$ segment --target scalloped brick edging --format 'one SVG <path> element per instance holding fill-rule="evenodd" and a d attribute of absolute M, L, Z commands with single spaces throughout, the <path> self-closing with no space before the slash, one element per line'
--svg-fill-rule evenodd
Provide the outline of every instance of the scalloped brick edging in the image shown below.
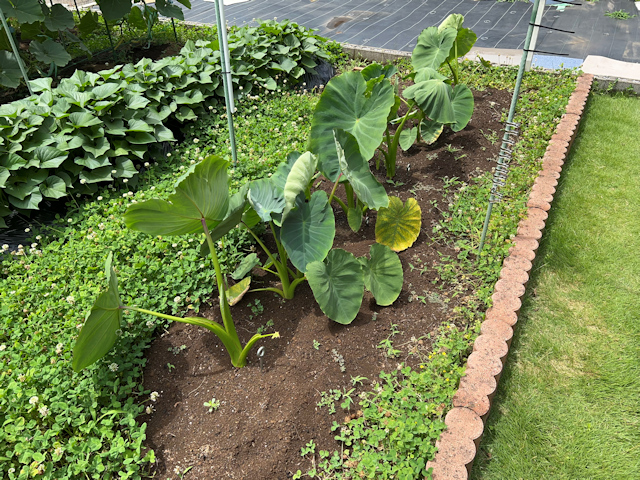
<path fill-rule="evenodd" d="M 577 85 L 568 102 L 565 113 L 549 143 L 542 161 L 542 169 L 535 181 L 527 203 L 528 216 L 519 223 L 514 243 L 506 257 L 492 296 L 493 304 L 486 312 L 485 320 L 481 326 L 481 333 L 475 341 L 472 352 L 468 359 L 466 372 L 453 399 L 453 409 L 444 417 L 447 428 L 436 443 L 438 450 L 433 460 L 426 464 L 427 469 L 432 468 L 432 480 L 468 480 L 484 429 L 484 424 L 487 419 L 508 352 L 525 288 L 541 237 L 563 165 L 576 134 L 593 81 L 593 75 L 584 74 L 577 79 Z"/>

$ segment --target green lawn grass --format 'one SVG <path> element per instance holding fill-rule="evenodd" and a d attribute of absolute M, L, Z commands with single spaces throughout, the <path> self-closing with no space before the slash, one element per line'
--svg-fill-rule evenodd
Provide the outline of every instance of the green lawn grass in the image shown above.
<path fill-rule="evenodd" d="M 589 101 L 581 129 L 565 168 L 525 300 L 508 362 L 474 469 L 474 479 L 640 479 L 640 256 L 640 99 L 621 95 L 595 94 Z"/>

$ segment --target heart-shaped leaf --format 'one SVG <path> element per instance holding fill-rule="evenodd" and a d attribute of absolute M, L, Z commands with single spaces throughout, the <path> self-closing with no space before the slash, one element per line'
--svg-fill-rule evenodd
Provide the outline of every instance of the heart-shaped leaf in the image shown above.
<path fill-rule="evenodd" d="M 464 16 L 460 14 L 451 14 L 439 25 L 438 30 L 442 31 L 447 28 L 453 28 L 456 32 L 456 37 L 448 56 L 449 61 L 459 58 L 467 54 L 471 50 L 477 39 L 477 37 L 475 33 L 469 29 L 463 28 Z"/>
<path fill-rule="evenodd" d="M 388 246 L 377 243 L 371 246 L 370 251 L 370 259 L 362 258 L 359 259 L 363 266 L 365 286 L 373 295 L 378 305 L 385 306 L 391 305 L 398 297 L 402 289 L 403 281 L 403 271 L 401 262 L 397 254 L 391 250 Z"/>
<path fill-rule="evenodd" d="M 98 21 L 98 16 L 97 12 L 86 11 L 86 13 L 82 16 L 78 26 L 78 29 L 81 35 L 84 37 L 94 32 L 99 26 Z"/>
<path fill-rule="evenodd" d="M 202 218 L 206 221 L 207 225 L 213 225 L 223 219 L 227 212 L 229 203 L 228 182 L 227 170 L 228 162 L 217 156 L 210 156 L 187 172 L 186 176 L 179 179 L 174 193 L 170 195 L 168 201 L 156 199 L 132 205 L 126 212 L 124 217 L 127 227 L 153 235 L 180 235 L 202 231 Z"/>
<path fill-rule="evenodd" d="M 67 158 L 68 154 L 65 152 L 54 147 L 44 146 L 35 149 L 34 153 L 39 162 L 39 168 L 56 168 Z"/>
<path fill-rule="evenodd" d="M 336 148 L 336 152 L 341 170 L 346 178 L 349 182 L 360 201 L 370 208 L 375 210 L 388 205 L 389 201 L 388 197 L 384 188 L 375 178 L 371 173 L 368 162 L 363 158 L 360 152 L 359 146 L 354 136 L 343 130 L 334 130 L 334 141 Z"/>
<path fill-rule="evenodd" d="M 454 87 L 451 99 L 451 103 L 454 111 L 455 122 L 451 126 L 451 128 L 455 133 L 465 128 L 469 122 L 473 113 L 474 105 L 474 99 L 471 91 L 465 84 L 459 84 Z"/>
<path fill-rule="evenodd" d="M 400 147 L 405 151 L 409 149 L 415 142 L 417 137 L 418 129 L 416 126 L 411 128 L 405 128 L 401 131 L 399 141 Z"/>
<path fill-rule="evenodd" d="M 71 60 L 71 56 L 62 45 L 49 38 L 48 38 L 42 43 L 36 41 L 32 41 L 29 47 L 30 52 L 35 56 L 37 60 L 48 65 L 53 64 L 59 67 L 63 67 Z"/>
<path fill-rule="evenodd" d="M 332 249 L 324 262 L 316 261 L 309 263 L 306 273 L 307 279 L 315 298 L 323 312 L 331 319 L 342 324 L 350 324 L 358 314 L 364 294 L 364 276 L 360 262 L 350 253 L 341 249 Z"/>
<path fill-rule="evenodd" d="M 354 208 L 350 207 L 347 211 L 347 217 L 348 223 L 353 232 L 357 232 L 360 230 L 362 223 L 363 218 L 362 209 L 358 208 Z"/>
<path fill-rule="evenodd" d="M 455 113 L 451 101 L 451 87 L 447 84 L 440 80 L 432 79 L 412 85 L 403 91 L 405 98 L 412 99 L 416 102 L 426 117 L 441 123 L 451 123 L 455 122 Z"/>
<path fill-rule="evenodd" d="M 308 150 L 318 155 L 319 170 L 331 181 L 335 181 L 340 171 L 337 155 L 333 140 L 333 129 L 342 129 L 356 137 L 362 155 L 366 161 L 372 158 L 381 141 L 387 125 L 387 118 L 395 99 L 393 88 L 388 80 L 376 83 L 369 95 L 367 93 L 367 83 L 360 72 L 347 72 L 330 80 L 320 98 L 312 119 Z"/>
<path fill-rule="evenodd" d="M 296 199 L 296 206 L 282 223 L 281 240 L 293 264 L 298 270 L 305 272 L 308 263 L 315 261 L 323 261 L 332 246 L 335 235 L 335 218 L 326 193 L 322 191 L 315 191 L 308 202 L 302 194 Z"/>
<path fill-rule="evenodd" d="M 40 186 L 40 190 L 42 194 L 46 197 L 55 199 L 63 197 L 67 195 L 66 184 L 63 179 L 57 176 L 49 176 Z"/>
<path fill-rule="evenodd" d="M 87 316 L 74 347 L 72 367 L 77 372 L 85 368 L 104 356 L 116 343 L 123 317 L 122 310 L 122 304 L 118 292 L 118 285 L 117 278 L 112 266 L 113 253 L 109 253 L 105 267 L 105 273 L 108 286 L 106 291 L 99 295 Z"/>
<path fill-rule="evenodd" d="M 285 200 L 283 190 L 276 186 L 271 179 L 261 179 L 256 181 L 251 182 L 248 193 L 248 199 L 252 207 L 264 222 L 269 222 L 275 219 L 279 222 L 283 211 L 285 207 Z"/>
<path fill-rule="evenodd" d="M 413 198 L 409 198 L 404 206 L 400 198 L 394 197 L 390 197 L 390 202 L 388 208 L 381 208 L 378 213 L 375 230 L 376 242 L 386 245 L 396 252 L 402 251 L 410 247 L 419 236 L 421 225 L 421 211 L 417 201 Z"/>
<path fill-rule="evenodd" d="M 427 67 L 437 70 L 448 57 L 457 35 L 457 30 L 450 28 L 445 28 L 440 32 L 437 27 L 429 27 L 421 32 L 418 38 L 416 46 L 413 51 L 411 61 L 413 66 L 416 71 L 421 69 Z"/>

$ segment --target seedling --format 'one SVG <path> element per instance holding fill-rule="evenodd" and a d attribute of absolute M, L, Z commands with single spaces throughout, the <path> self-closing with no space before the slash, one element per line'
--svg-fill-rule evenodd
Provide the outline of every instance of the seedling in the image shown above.
<path fill-rule="evenodd" d="M 313 342 L 313 347 L 315 350 L 319 350 L 319 348 L 321 345 L 322 344 L 318 341 L 314 339 Z"/>
<path fill-rule="evenodd" d="M 221 405 L 221 401 L 214 399 L 216 398 L 212 398 L 209 402 L 204 402 L 203 406 L 208 407 L 208 412 L 211 413 L 218 410 Z"/>

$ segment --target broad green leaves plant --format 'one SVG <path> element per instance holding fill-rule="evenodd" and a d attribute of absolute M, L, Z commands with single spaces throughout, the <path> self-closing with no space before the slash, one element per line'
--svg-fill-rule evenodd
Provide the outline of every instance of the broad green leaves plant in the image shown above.
<path fill-rule="evenodd" d="M 38 94 L 23 100 L 0 106 L 0 114 L 3 120 L 0 130 L 0 218 L 12 210 L 38 209 L 45 190 L 51 194 L 48 184 L 38 190 L 38 184 L 28 184 L 27 196 L 13 194 L 25 191 L 25 179 L 40 178 L 33 174 L 34 169 L 48 169 L 41 182 L 51 175 L 63 179 L 66 189 L 56 188 L 56 194 L 94 194 L 100 182 L 134 183 L 138 168 L 158 155 L 158 143 L 176 141 L 167 124 L 175 121 L 184 122 L 198 118 L 217 105 L 223 93 L 219 77 L 221 71 L 219 54 L 206 40 L 197 43 L 187 42 L 180 56 L 164 58 L 156 62 L 144 59 L 134 65 L 130 64 L 97 73 L 77 72 L 53 89 L 51 79 L 35 79 L 29 83 Z M 271 21 L 257 27 L 247 27 L 230 36 L 230 43 L 234 45 L 231 62 L 234 80 L 246 95 L 253 89 L 276 88 L 274 77 L 282 72 L 274 65 L 274 61 L 289 58 L 297 65 L 287 78 L 292 82 L 294 70 L 300 68 L 303 73 L 313 71 L 311 58 L 325 58 L 320 37 L 315 36 L 311 31 L 290 22 L 279 23 Z M 0 77 L 17 86 L 19 67 L 8 52 L 0 51 Z M 43 165 L 36 153 L 36 147 L 55 148 L 68 156 L 56 165 Z M 46 48 L 59 45 L 49 39 L 33 48 L 42 48 L 42 55 L 55 56 L 58 52 Z M 278 51 L 286 46 L 288 53 Z"/>
<path fill-rule="evenodd" d="M 99 359 L 113 347 L 122 317 L 122 310 L 131 310 L 183 323 L 188 323 L 206 328 L 214 333 L 224 343 L 234 367 L 243 367 L 250 350 L 258 340 L 269 337 L 277 338 L 279 334 L 254 335 L 244 347 L 240 343 L 231 314 L 227 293 L 227 282 L 222 272 L 209 227 L 221 222 L 230 207 L 227 172 L 228 162 L 218 157 L 210 156 L 195 166 L 177 182 L 175 192 L 168 201 L 151 200 L 131 206 L 125 214 L 125 222 L 129 228 L 153 235 L 171 236 L 192 233 L 200 230 L 204 232 L 215 271 L 219 296 L 222 324 L 212 320 L 198 317 L 181 318 L 144 309 L 120 304 L 115 274 L 111 268 L 111 256 L 107 262 L 109 289 L 98 297 L 80 333 L 74 349 L 73 370 L 79 371 Z M 249 285 L 241 285 L 238 292 L 232 291 L 235 300 Z M 170 220 L 163 223 L 159 221 L 159 215 L 163 215 Z M 227 232 L 235 226 L 228 225 Z"/>
<path fill-rule="evenodd" d="M 362 157 L 367 161 L 371 159 L 380 144 L 387 125 L 387 118 L 394 101 L 393 89 L 390 83 L 384 79 L 368 83 L 361 72 L 352 71 L 333 78 L 327 84 L 321 96 L 312 120 L 312 125 L 308 149 L 318 156 L 319 168 L 323 175 L 333 182 L 340 174 L 340 167 L 334 143 L 333 133 L 334 129 L 341 129 L 351 134 L 357 141 Z"/>
<path fill-rule="evenodd" d="M 447 124 L 455 133 L 466 127 L 472 116 L 474 103 L 472 93 L 467 86 L 459 83 L 459 68 L 457 59 L 468 53 L 476 40 L 476 35 L 470 30 L 462 27 L 464 19 L 462 15 L 452 14 L 443 21 L 439 27 L 429 27 L 420 34 L 412 54 L 411 62 L 414 71 L 407 77 L 414 79 L 414 84 L 408 87 L 402 92 L 403 98 L 397 95 L 395 99 L 397 106 L 404 102 L 407 108 L 406 115 L 396 118 L 397 108 L 389 122 L 397 127 L 393 135 L 388 128 L 385 133 L 386 150 L 379 148 L 385 158 L 385 164 L 388 177 L 392 178 L 395 174 L 397 150 L 399 145 L 404 151 L 421 139 L 428 144 L 435 142 Z M 453 77 L 448 78 L 437 71 L 446 64 L 449 68 Z M 370 75 L 376 75 L 378 70 L 372 69 Z M 412 121 L 414 126 L 406 128 Z"/>

